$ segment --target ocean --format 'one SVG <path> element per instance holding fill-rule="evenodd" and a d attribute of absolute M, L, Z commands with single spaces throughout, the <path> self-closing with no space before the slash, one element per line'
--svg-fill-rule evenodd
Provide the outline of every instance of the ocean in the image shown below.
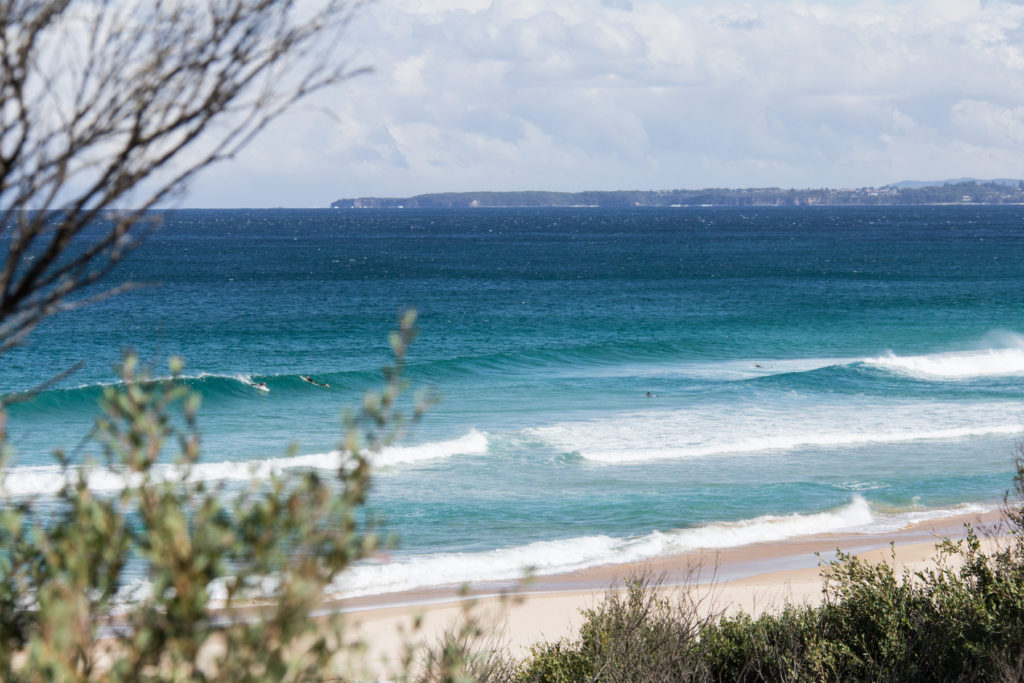
<path fill-rule="evenodd" d="M 123 348 L 134 348 L 160 377 L 171 354 L 185 357 L 187 384 L 202 395 L 203 456 L 194 476 L 240 486 L 251 473 L 335 467 L 343 410 L 380 382 L 380 369 L 390 361 L 386 334 L 406 307 L 418 309 L 421 335 L 410 350 L 407 379 L 442 399 L 400 443 L 377 455 L 368 512 L 399 540 L 386 557 L 364 563 L 346 575 L 337 596 L 519 577 L 527 566 L 540 575 L 592 566 L 827 532 L 882 533 L 915 521 L 995 508 L 1012 484 L 1014 446 L 1024 430 L 1024 207 L 949 206 L 502 210 L 184 210 L 165 213 L 162 226 L 109 277 L 146 286 L 50 320 L 0 362 L 0 393 L 17 396 L 82 360 L 80 371 L 9 409 L 9 437 L 18 457 L 7 472 L 7 491 L 45 504 L 63 481 L 52 454 L 60 447 L 77 463 L 96 454 L 96 446 L 84 440 Z M 116 492 L 121 478 L 100 472 L 89 481 L 99 491 Z M 330 387 L 303 382 L 305 374 Z"/>

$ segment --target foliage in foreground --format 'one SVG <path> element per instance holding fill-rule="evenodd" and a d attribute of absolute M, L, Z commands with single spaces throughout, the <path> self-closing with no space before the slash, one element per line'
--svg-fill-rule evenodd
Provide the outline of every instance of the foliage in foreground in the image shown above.
<path fill-rule="evenodd" d="M 680 591 L 671 598 L 656 583 L 644 578 L 628 581 L 624 592 L 611 591 L 597 608 L 585 612 L 586 621 L 575 639 L 537 644 L 512 679 L 518 683 L 573 683 L 581 680 L 650 683 L 673 681 L 829 681 L 833 680 L 926 681 L 1024 680 L 1024 459 L 1018 448 L 1015 507 L 1007 506 L 1008 535 L 990 551 L 969 525 L 964 541 L 944 540 L 938 547 L 938 564 L 924 572 L 898 574 L 890 563 L 872 565 L 844 552 L 822 569 L 826 580 L 822 606 L 786 605 L 781 610 L 755 618 L 745 613 L 723 617 L 696 608 L 692 591 Z"/>
<path fill-rule="evenodd" d="M 278 475 L 250 483 L 247 490 L 229 492 L 190 477 L 201 452 L 196 420 L 199 398 L 176 381 L 151 381 L 140 372 L 135 357 L 127 356 L 122 368 L 123 386 L 107 388 L 94 436 L 105 460 L 99 465 L 74 468 L 64 461 L 68 481 L 54 501 L 5 500 L 0 515 L 0 681 L 167 680 L 317 680 L 333 678 L 343 634 L 338 616 L 311 619 L 311 613 L 322 605 L 324 590 L 346 567 L 374 550 L 378 538 L 358 520 L 371 478 L 367 453 L 395 439 L 404 422 L 395 404 L 403 387 L 401 374 L 406 348 L 415 335 L 415 315 L 409 312 L 391 338 L 396 364 L 386 370 L 383 390 L 366 395 L 360 411 L 348 418 L 341 465 L 334 478 L 309 471 L 296 476 Z M 99 470 L 124 477 L 125 485 L 118 495 L 98 496 L 89 489 L 89 477 Z M 130 561 L 145 563 L 146 592 L 125 596 L 124 569 Z M 180 373 L 181 363 L 172 363 L 172 375 Z M 418 417 L 425 404 L 417 403 L 413 417 Z M 166 470 L 170 450 L 174 469 Z"/>

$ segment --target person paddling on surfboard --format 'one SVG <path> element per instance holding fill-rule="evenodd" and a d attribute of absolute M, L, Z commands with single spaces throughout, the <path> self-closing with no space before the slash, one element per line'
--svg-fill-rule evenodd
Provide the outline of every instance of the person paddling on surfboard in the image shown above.
<path fill-rule="evenodd" d="M 329 384 L 319 382 L 315 380 L 309 375 L 305 375 L 301 378 L 307 382 L 315 385 L 320 387 L 329 388 Z"/>

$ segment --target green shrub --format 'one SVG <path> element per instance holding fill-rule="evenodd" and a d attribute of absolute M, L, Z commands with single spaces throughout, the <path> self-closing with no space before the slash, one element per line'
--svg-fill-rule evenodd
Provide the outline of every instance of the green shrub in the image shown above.
<path fill-rule="evenodd" d="M 894 571 L 894 562 L 871 564 L 843 552 L 823 567 L 824 601 L 819 607 L 787 604 L 781 610 L 754 618 L 746 614 L 701 619 L 688 591 L 680 591 L 673 602 L 644 578 L 629 581 L 624 592 L 610 591 L 599 606 L 583 613 L 586 619 L 576 639 L 536 645 L 519 669 L 518 682 L 621 681 L 929 681 L 1024 680 L 1024 457 L 1017 457 L 1016 504 L 1004 506 L 1008 522 L 994 551 L 987 551 L 977 532 L 968 525 L 965 540 L 940 542 L 936 567 L 916 573 Z"/>
<path fill-rule="evenodd" d="M 812 607 L 787 604 L 778 614 L 766 614 L 756 619 L 742 612 L 706 626 L 700 636 L 703 657 L 711 679 L 717 681 L 763 680 L 774 681 L 843 680 L 845 648 L 832 642 L 824 632 L 827 627 L 821 610 Z"/>
<path fill-rule="evenodd" d="M 516 677 L 516 681 L 527 681 L 539 683 L 572 683 L 591 679 L 595 670 L 594 663 L 587 658 L 581 650 L 578 643 L 571 643 L 565 640 L 533 645 L 530 650 L 531 654 L 522 666 Z"/>
<path fill-rule="evenodd" d="M 200 400 L 179 382 L 153 382 L 140 370 L 135 356 L 127 356 L 121 369 L 123 388 L 107 387 L 94 437 L 103 450 L 104 463 L 74 470 L 62 459 L 69 482 L 59 493 L 57 512 L 38 514 L 30 503 L 7 500 L 0 510 L 0 679 L 6 681 L 177 680 L 269 681 L 334 679 L 344 626 L 338 614 L 315 620 L 309 615 L 321 606 L 324 590 L 346 567 L 374 550 L 378 538 L 358 518 L 370 482 L 370 465 L 364 451 L 381 447 L 399 436 L 404 420 L 396 404 L 404 386 L 401 376 L 406 348 L 415 336 L 415 315 L 410 311 L 390 338 L 397 362 L 386 371 L 383 390 L 366 395 L 361 410 L 347 418 L 343 463 L 334 478 L 307 471 L 300 475 L 274 475 L 235 496 L 188 477 L 201 452 L 196 416 Z M 99 466 L 126 477 L 126 487 L 115 497 L 96 497 L 87 486 L 88 473 Z M 130 556 L 145 561 L 148 592 L 125 601 L 123 571 Z M 154 465 L 171 457 L 182 477 L 169 482 L 154 470 Z M 413 420 L 426 408 L 423 401 L 414 408 Z M 172 374 L 177 377 L 182 365 L 173 361 Z"/>
<path fill-rule="evenodd" d="M 700 607 L 689 592 L 681 591 L 670 594 L 657 582 L 652 582 L 648 575 L 627 580 L 624 590 L 608 592 L 603 602 L 594 608 L 584 611 L 585 621 L 577 639 L 535 646 L 530 657 L 521 666 L 517 680 L 534 683 L 567 683 L 571 681 L 630 681 L 645 682 L 702 680 L 704 676 L 697 640 L 701 628 L 709 618 L 700 616 Z"/>

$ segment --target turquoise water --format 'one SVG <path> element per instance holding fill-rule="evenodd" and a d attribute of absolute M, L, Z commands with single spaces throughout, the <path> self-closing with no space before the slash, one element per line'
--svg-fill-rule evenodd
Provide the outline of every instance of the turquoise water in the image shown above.
<path fill-rule="evenodd" d="M 166 214 L 164 225 L 114 275 L 153 286 L 51 320 L 0 363 L 0 392 L 20 393 L 81 360 L 86 366 L 58 386 L 10 409 L 10 436 L 20 455 L 6 482 L 12 493 L 47 498 L 61 483 L 51 456 L 54 447 L 76 448 L 96 413 L 96 401 L 122 348 L 133 347 L 154 363 L 174 353 L 186 356 L 188 383 L 203 395 L 204 456 L 195 476 L 232 483 L 245 478 L 253 464 L 279 468 L 333 467 L 342 409 L 376 384 L 388 356 L 386 335 L 400 310 L 413 305 L 420 311 L 421 336 L 410 352 L 409 379 L 443 398 L 402 444 L 378 455 L 371 507 L 401 539 L 389 562 L 363 565 L 338 590 L 350 594 L 519 575 L 525 565 L 543 573 L 705 547 L 721 547 L 828 531 L 869 532 L 900 527 L 908 521 L 992 507 L 1012 483 L 1012 449 L 1022 432 L 1024 357 L 1024 207 L 955 207 L 932 208 L 378 211 L 183 211 Z M 118 477 L 97 475 L 93 486 L 116 491 Z M 331 386 L 323 389 L 300 380 L 306 373 Z M 283 460 L 292 443 L 298 456 Z"/>

